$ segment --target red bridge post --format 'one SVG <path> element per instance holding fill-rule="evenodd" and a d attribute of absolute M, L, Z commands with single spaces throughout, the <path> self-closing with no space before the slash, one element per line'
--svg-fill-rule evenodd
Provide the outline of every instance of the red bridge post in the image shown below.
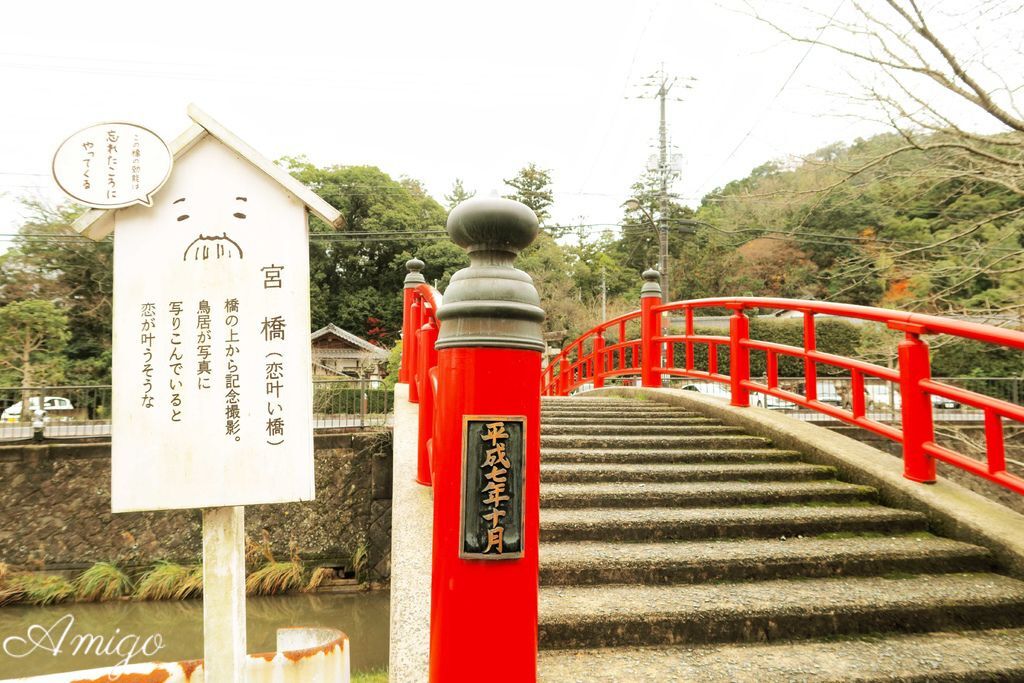
<path fill-rule="evenodd" d="M 413 258 L 406 262 L 407 274 L 404 281 L 403 298 L 403 322 L 402 335 L 403 349 L 399 374 L 399 383 L 411 383 L 410 368 L 413 362 L 410 357 L 415 344 L 412 339 L 418 328 L 413 327 L 412 307 L 416 296 L 416 286 L 426 282 L 421 272 L 425 265 L 423 261 Z"/>
<path fill-rule="evenodd" d="M 921 388 L 920 383 L 931 376 L 928 344 L 919 337 L 924 329 L 909 330 L 902 326 L 907 336 L 900 343 L 898 349 L 900 376 L 901 414 L 903 438 L 904 477 L 914 481 L 932 484 L 935 480 L 936 468 L 934 459 L 924 451 L 924 444 L 935 440 L 931 400 L 929 394 Z"/>
<path fill-rule="evenodd" d="M 593 358 L 593 367 L 594 371 L 593 378 L 593 386 L 595 389 L 605 387 L 605 355 L 604 351 L 605 343 L 604 331 L 600 330 L 594 337 L 592 350 Z"/>
<path fill-rule="evenodd" d="M 730 318 L 730 380 L 731 406 L 748 407 L 750 403 L 749 398 L 749 390 L 743 383 L 750 380 L 750 364 L 749 349 L 744 343 L 749 340 L 749 319 L 744 313 L 742 308 L 733 308 L 733 314 Z"/>
<path fill-rule="evenodd" d="M 655 311 L 655 307 L 662 304 L 662 291 L 660 285 L 660 273 L 653 269 L 648 269 L 641 274 L 645 281 L 641 290 L 641 379 L 643 387 L 661 387 L 662 374 L 655 369 L 662 365 L 661 352 L 661 344 L 654 339 L 661 335 L 661 324 L 662 314 Z"/>
<path fill-rule="evenodd" d="M 416 349 L 418 354 L 417 365 L 421 370 L 412 381 L 419 382 L 418 443 L 417 482 L 428 486 L 432 484 L 430 454 L 428 448 L 428 443 L 433 430 L 435 403 L 434 391 L 431 385 L 430 369 L 436 367 L 438 360 L 438 353 L 435 346 L 438 335 L 438 330 L 430 316 L 422 315 L 426 321 L 418 331 Z"/>
<path fill-rule="evenodd" d="M 408 372 L 408 400 L 412 403 L 419 403 L 419 383 L 417 378 L 420 373 L 418 365 L 419 358 L 418 347 L 419 331 L 422 324 L 422 310 L 424 303 L 420 295 L 416 294 L 410 308 L 411 331 L 408 341 L 408 348 L 403 347 L 403 360 L 407 357 L 409 361 Z"/>
<path fill-rule="evenodd" d="M 434 506 L 430 651 L 430 682 L 435 683 L 480 680 L 513 683 L 536 682 L 538 575 L 540 409 L 543 309 L 530 277 L 512 266 L 516 255 L 536 238 L 539 228 L 535 214 L 525 205 L 506 199 L 488 198 L 465 201 L 451 212 L 446 229 L 454 242 L 468 251 L 472 265 L 454 274 L 438 313 L 438 387 L 434 441 Z"/>

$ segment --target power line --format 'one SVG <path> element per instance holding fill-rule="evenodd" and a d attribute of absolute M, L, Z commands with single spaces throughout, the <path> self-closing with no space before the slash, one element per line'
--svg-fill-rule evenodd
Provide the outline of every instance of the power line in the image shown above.
<path fill-rule="evenodd" d="M 822 26 L 813 42 L 811 42 L 803 54 L 768 104 L 764 107 L 751 126 L 721 164 L 697 187 L 698 194 L 706 186 L 709 181 L 723 169 L 750 137 L 764 116 L 775 103 L 790 83 L 811 52 L 813 48 L 825 31 L 831 24 L 844 4 L 846 0 L 840 0 L 828 21 Z"/>

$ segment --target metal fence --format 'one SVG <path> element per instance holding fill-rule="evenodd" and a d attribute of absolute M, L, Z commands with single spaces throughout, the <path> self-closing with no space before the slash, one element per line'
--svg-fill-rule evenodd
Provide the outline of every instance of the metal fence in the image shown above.
<path fill-rule="evenodd" d="M 29 388 L 0 387 L 0 441 L 15 441 L 37 439 L 108 437 L 111 432 L 111 387 L 107 385 L 67 385 Z M 391 426 L 393 394 L 381 381 L 342 378 L 321 379 L 313 379 L 313 413 L 311 417 L 315 430 L 366 429 Z"/>

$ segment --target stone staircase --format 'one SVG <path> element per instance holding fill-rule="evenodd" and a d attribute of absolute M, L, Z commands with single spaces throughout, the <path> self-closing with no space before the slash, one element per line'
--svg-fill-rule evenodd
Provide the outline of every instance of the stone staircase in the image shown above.
<path fill-rule="evenodd" d="M 990 553 L 984 548 L 930 535 L 923 514 L 881 506 L 875 489 L 836 481 L 833 468 L 801 462 L 799 452 L 776 449 L 767 441 L 703 416 L 654 401 L 601 398 L 544 398 L 542 413 L 540 592 L 540 674 L 543 681 L 1024 681 L 1024 582 L 993 572 Z"/>

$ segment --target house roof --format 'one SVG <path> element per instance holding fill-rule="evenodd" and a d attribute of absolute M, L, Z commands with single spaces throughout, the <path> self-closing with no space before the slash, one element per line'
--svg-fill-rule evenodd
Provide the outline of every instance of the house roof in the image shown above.
<path fill-rule="evenodd" d="M 333 227 L 339 227 L 343 222 L 343 217 L 337 210 L 285 171 L 263 156 L 195 105 L 190 103 L 186 112 L 193 122 L 191 126 L 168 145 L 175 161 L 183 156 L 198 142 L 208 136 L 213 137 L 274 180 L 286 190 L 305 204 L 309 211 Z M 90 209 L 73 223 L 74 229 L 81 234 L 95 240 L 103 239 L 113 231 L 113 213 L 120 209 Z"/>
<path fill-rule="evenodd" d="M 370 353 L 384 357 L 389 355 L 388 351 L 349 332 L 331 323 L 311 334 L 311 341 L 315 341 L 320 338 L 328 334 L 332 334 Z"/>

